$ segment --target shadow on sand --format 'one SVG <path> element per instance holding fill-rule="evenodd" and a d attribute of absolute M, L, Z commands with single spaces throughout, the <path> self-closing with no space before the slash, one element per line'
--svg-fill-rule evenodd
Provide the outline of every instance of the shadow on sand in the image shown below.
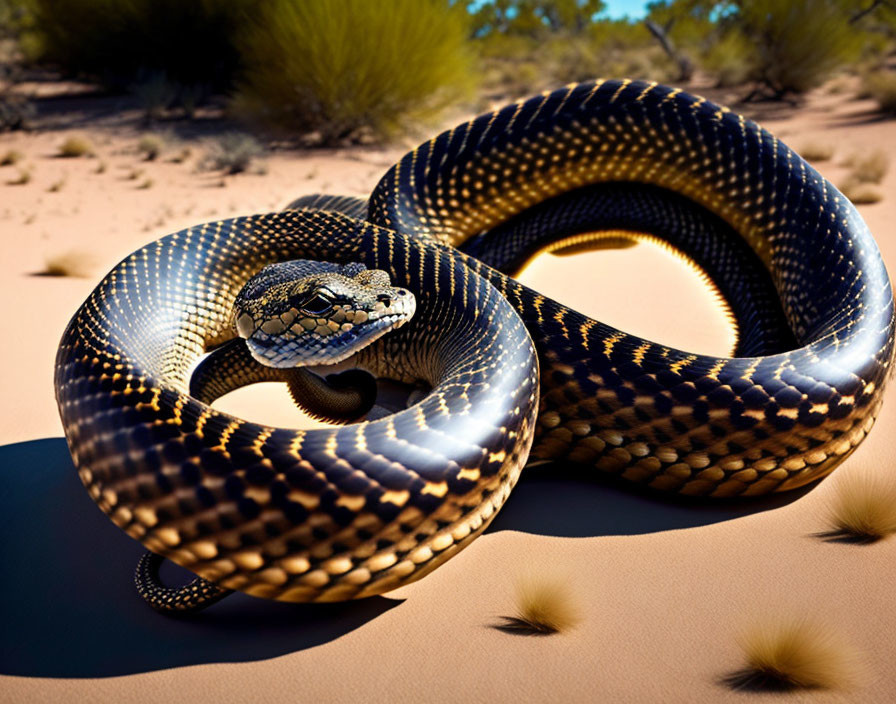
<path fill-rule="evenodd" d="M 49 677 L 95 677 L 116 676 L 202 663 L 251 661 L 275 657 L 332 641 L 402 602 L 380 597 L 338 604 L 308 605 L 280 603 L 236 594 L 191 618 L 172 618 L 157 614 L 141 601 L 131 581 L 135 565 L 144 548 L 116 527 L 94 504 L 79 481 L 63 437 L 0 446 L 0 645 L 0 674 Z"/>
<path fill-rule="evenodd" d="M 236 594 L 193 617 L 177 619 L 156 614 L 140 600 L 132 583 L 133 570 L 143 548 L 117 528 L 98 509 L 80 484 L 63 437 L 0 446 L 0 515 L 3 525 L 0 551 L 0 674 L 52 677 L 93 677 L 116 676 L 202 663 L 251 661 L 279 656 L 331 641 L 363 625 L 402 602 L 382 597 L 331 605 L 302 605 L 273 602 Z M 555 536 L 631 535 L 709 524 L 776 507 L 799 497 L 798 493 L 747 502 L 713 504 L 673 501 L 579 478 L 553 468 L 529 468 L 489 531 L 516 530 Z"/>

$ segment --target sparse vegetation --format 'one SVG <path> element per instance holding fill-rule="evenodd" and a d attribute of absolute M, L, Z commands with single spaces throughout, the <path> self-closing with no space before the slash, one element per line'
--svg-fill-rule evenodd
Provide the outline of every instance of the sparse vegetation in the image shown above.
<path fill-rule="evenodd" d="M 64 177 L 55 181 L 48 187 L 47 192 L 58 192 L 62 190 L 66 184 L 66 180 Z"/>
<path fill-rule="evenodd" d="M 230 133 L 224 135 L 215 142 L 205 155 L 202 164 L 203 168 L 213 170 L 222 170 L 228 174 L 237 174 L 248 170 L 253 161 L 264 153 L 264 148 L 260 142 L 250 135 L 243 133 Z"/>
<path fill-rule="evenodd" d="M 336 3 L 325 0 L 273 0 L 260 8 L 245 31 L 242 44 L 245 73 L 233 108 L 246 117 L 286 131 L 318 134 L 321 142 L 334 143 L 357 139 L 368 131 L 381 138 L 409 122 L 431 117 L 445 106 L 455 103 L 475 74 L 467 38 L 469 16 L 462 2 L 451 6 L 439 0 L 392 0 L 386 13 L 379 4 L 363 0 L 342 0 Z"/>
<path fill-rule="evenodd" d="M 90 141 L 82 136 L 70 136 L 59 147 L 58 155 L 65 158 L 75 158 L 93 155 L 93 147 Z"/>
<path fill-rule="evenodd" d="M 820 624 L 804 619 L 790 619 L 756 626 L 744 632 L 738 640 L 746 660 L 744 667 L 724 677 L 725 682 L 733 688 L 762 690 L 817 689 L 844 689 L 854 685 L 861 679 L 864 670 L 860 654 L 843 641 L 836 632 Z"/>
<path fill-rule="evenodd" d="M 855 542 L 875 542 L 896 533 L 896 476 L 880 471 L 860 470 L 853 468 L 835 476 L 835 493 L 829 509 L 829 517 L 830 531 L 823 535 L 834 539 L 851 540 Z"/>
<path fill-rule="evenodd" d="M 497 626 L 500 630 L 528 635 L 548 635 L 569 630 L 580 622 L 579 608 L 568 582 L 559 579 L 539 575 L 519 579 L 516 589 L 516 612 L 514 616 L 504 617 L 501 623 Z"/>
<path fill-rule="evenodd" d="M 0 159 L 0 166 L 5 166 L 14 165 L 20 162 L 25 157 L 19 150 L 11 149 L 4 153 L 4 154 Z"/>
<path fill-rule="evenodd" d="M 145 160 L 150 161 L 155 160 L 163 152 L 165 145 L 165 140 L 159 134 L 149 134 L 142 136 L 138 143 L 137 149 L 143 156 Z"/>
<path fill-rule="evenodd" d="M 136 187 L 141 190 L 146 190 L 151 188 L 154 184 L 153 179 L 147 178 Z"/>
<path fill-rule="evenodd" d="M 101 174 L 105 172 L 107 168 L 107 165 L 105 161 L 100 161 L 94 171 L 94 173 L 99 174 Z"/>

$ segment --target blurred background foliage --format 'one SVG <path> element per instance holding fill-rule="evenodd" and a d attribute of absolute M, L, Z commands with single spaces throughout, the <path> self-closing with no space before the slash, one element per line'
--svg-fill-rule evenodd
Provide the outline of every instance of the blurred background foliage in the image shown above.
<path fill-rule="evenodd" d="M 800 95 L 839 76 L 853 76 L 860 94 L 875 99 L 883 112 L 896 113 L 896 0 L 657 0 L 648 3 L 644 18 L 609 20 L 603 0 L 195 0 L 0 0 L 0 121 L 16 100 L 11 91 L 22 69 L 53 69 L 63 76 L 94 81 L 107 90 L 134 94 L 150 120 L 169 116 L 192 117 L 209 96 L 225 96 L 232 113 L 258 125 L 292 135 L 314 135 L 322 144 L 385 138 L 409 124 L 435 119 L 446 106 L 483 108 L 493 102 L 596 77 L 626 77 L 687 85 L 694 81 L 741 89 L 743 99 L 797 100 Z M 11 116 L 6 127 L 22 126 L 28 119 Z"/>

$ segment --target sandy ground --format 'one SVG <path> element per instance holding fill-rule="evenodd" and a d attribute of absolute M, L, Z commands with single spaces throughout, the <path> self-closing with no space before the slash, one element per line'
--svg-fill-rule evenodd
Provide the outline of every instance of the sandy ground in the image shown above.
<path fill-rule="evenodd" d="M 896 702 L 896 617 L 891 586 L 896 580 L 896 539 L 865 546 L 826 542 L 819 537 L 836 478 L 800 494 L 745 504 L 698 506 L 669 502 L 571 478 L 526 474 L 490 530 L 462 554 L 420 582 L 381 598 L 331 607 L 294 606 L 234 596 L 191 622 L 155 616 L 133 593 L 129 574 L 140 548 L 100 514 L 79 485 L 63 442 L 51 384 L 57 342 L 68 319 L 101 275 L 125 255 L 154 238 L 196 222 L 280 208 L 298 195 L 320 191 L 365 195 L 403 149 L 272 153 L 265 159 L 266 173 L 229 176 L 195 170 L 205 143 L 171 143 L 156 162 L 143 162 L 136 149 L 141 131 L 117 124 L 67 129 L 64 122 L 34 134 L 0 135 L 0 155 L 13 148 L 26 156 L 18 165 L 0 167 L 0 229 L 7 254 L 0 262 L 0 293 L 7 319 L 0 374 L 4 402 L 0 427 L 0 499 L 3 530 L 0 556 L 0 702 L 89 701 L 130 702 L 155 701 L 534 701 L 703 702 L 766 700 L 782 695 L 732 692 L 720 680 L 742 663 L 735 636 L 748 623 L 805 615 L 829 625 L 864 653 L 867 674 L 852 690 L 787 694 L 787 701 Z M 542 292 L 623 329 L 693 351 L 726 353 L 731 331 L 713 298 L 695 274 L 658 249 L 641 244 L 631 249 L 537 259 L 522 278 Z M 762 123 L 794 147 L 820 142 L 835 146 L 835 157 L 816 166 L 836 183 L 846 174 L 842 162 L 856 151 L 883 150 L 896 163 L 896 122 L 873 119 L 869 104 L 821 91 L 803 108 L 770 114 Z M 574 630 L 548 638 L 518 637 L 491 627 L 514 610 L 514 587 L 521 576 L 534 571 L 568 580 L 583 618 Z M 221 407 L 253 420 L 289 426 L 305 425 L 278 385 L 262 385 L 222 398 Z M 892 472 L 896 403 L 889 401 L 871 436 L 840 471 Z M 896 271 L 896 202 L 893 174 L 883 182 L 884 202 L 860 208 L 880 244 L 891 271 Z M 97 154 L 89 158 L 56 158 L 59 143 L 75 132 L 89 137 Z M 82 278 L 35 276 L 60 256 L 84 271 Z M 28 184 L 12 185 L 21 167 L 32 174 Z M 184 162 L 171 162 L 186 145 L 191 152 Z"/>

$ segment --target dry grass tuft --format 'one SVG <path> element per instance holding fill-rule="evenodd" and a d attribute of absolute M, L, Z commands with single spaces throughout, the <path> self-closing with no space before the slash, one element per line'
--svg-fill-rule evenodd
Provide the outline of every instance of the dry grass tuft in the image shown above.
<path fill-rule="evenodd" d="M 829 518 L 830 530 L 822 535 L 828 539 L 864 543 L 875 542 L 896 533 L 896 479 L 895 475 L 867 470 L 860 471 L 854 469 L 835 478 L 835 493 L 829 508 Z"/>
<path fill-rule="evenodd" d="M 865 76 L 862 83 L 861 94 L 869 96 L 876 101 L 881 112 L 888 114 L 896 114 L 896 71 L 876 71 Z"/>
<path fill-rule="evenodd" d="M 165 145 L 165 141 L 161 136 L 154 134 L 145 135 L 138 141 L 137 149 L 143 156 L 146 161 L 153 161 L 163 152 Z"/>
<path fill-rule="evenodd" d="M 518 581 L 516 589 L 516 615 L 511 617 L 503 617 L 502 623 L 496 626 L 499 630 L 525 635 L 549 635 L 569 630 L 581 621 L 578 604 L 567 581 L 554 577 L 539 576 L 524 577 Z"/>
<path fill-rule="evenodd" d="M 833 144 L 825 142 L 806 142 L 797 152 L 806 160 L 812 162 L 816 162 L 829 160 L 833 157 L 835 149 Z"/>
<path fill-rule="evenodd" d="M 20 162 L 25 157 L 20 151 L 14 150 L 8 150 L 0 159 L 0 166 L 5 166 L 14 165 Z"/>
<path fill-rule="evenodd" d="M 71 250 L 55 255 L 51 255 L 45 258 L 45 268 L 35 275 L 53 277 L 70 277 L 87 278 L 92 276 L 96 264 L 94 256 L 81 250 Z"/>
<path fill-rule="evenodd" d="M 66 179 L 64 177 L 55 181 L 48 187 L 47 191 L 52 193 L 61 191 L 65 187 L 66 183 Z"/>
<path fill-rule="evenodd" d="M 86 138 L 79 136 L 71 136 L 60 145 L 58 154 L 62 157 L 69 158 L 73 158 L 93 155 L 94 151 L 91 142 Z"/>
<path fill-rule="evenodd" d="M 94 171 L 94 173 L 99 174 L 101 174 L 105 172 L 107 168 L 107 165 L 105 161 L 100 161 Z"/>
<path fill-rule="evenodd" d="M 185 147 L 169 160 L 173 163 L 178 163 L 176 164 L 184 163 L 191 155 L 191 150 L 189 147 Z"/>
<path fill-rule="evenodd" d="M 842 193 L 855 205 L 864 205 L 876 203 L 883 199 L 883 192 L 878 188 L 872 184 L 859 182 L 853 179 L 848 179 L 838 186 Z"/>
<path fill-rule="evenodd" d="M 136 187 L 139 189 L 144 190 L 152 188 L 154 182 L 152 178 L 147 178 Z"/>
<path fill-rule="evenodd" d="M 837 633 L 822 625 L 805 619 L 792 619 L 758 625 L 744 632 L 738 641 L 745 655 L 745 667 L 724 677 L 724 683 L 735 689 L 767 690 L 776 691 L 799 689 L 845 689 L 858 683 L 865 672 L 860 653 L 839 638 Z"/>
<path fill-rule="evenodd" d="M 875 150 L 870 152 L 853 154 L 843 163 L 850 168 L 850 177 L 856 181 L 863 183 L 881 183 L 889 168 L 889 159 L 886 153 L 881 150 Z"/>
<path fill-rule="evenodd" d="M 17 177 L 6 182 L 9 185 L 25 185 L 31 181 L 32 176 L 32 172 L 30 168 L 20 168 L 19 173 Z"/>
<path fill-rule="evenodd" d="M 235 174 L 247 171 L 252 163 L 264 153 L 264 147 L 259 141 L 250 135 L 241 133 L 230 133 L 222 136 L 212 146 L 207 153 L 201 165 L 202 168 L 214 170 L 222 170 L 227 174 Z"/>

